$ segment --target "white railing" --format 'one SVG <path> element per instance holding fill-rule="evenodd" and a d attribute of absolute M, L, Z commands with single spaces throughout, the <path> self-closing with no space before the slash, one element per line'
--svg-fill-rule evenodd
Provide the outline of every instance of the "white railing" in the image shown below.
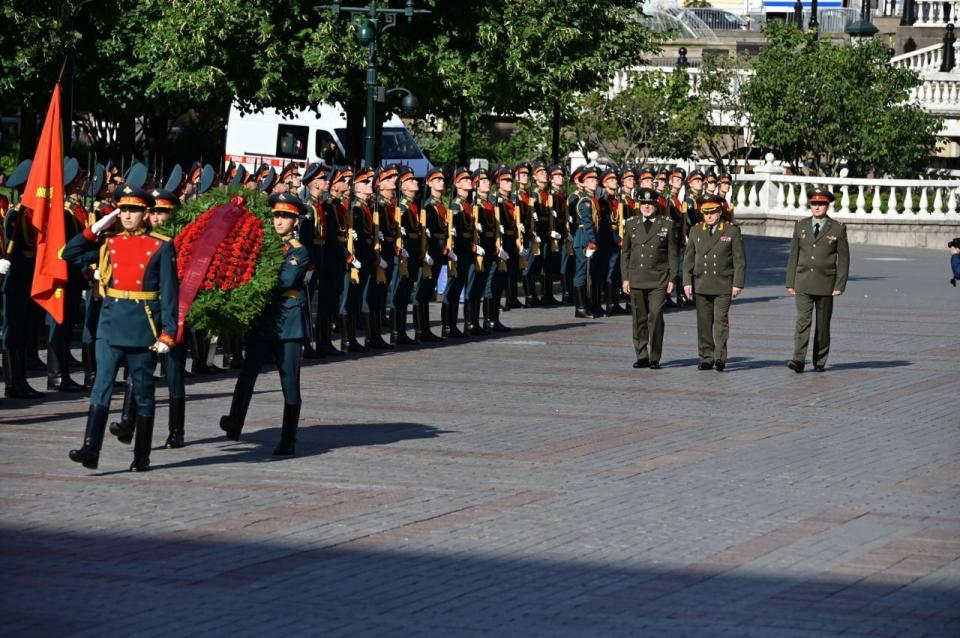
<path fill-rule="evenodd" d="M 929 71 L 938 72 L 942 63 L 943 55 L 943 44 L 939 43 L 921 49 L 895 56 L 890 59 L 890 64 L 894 66 L 905 67 L 913 70 L 919 72 Z M 960 40 L 954 46 L 957 56 L 960 57 Z"/>
<path fill-rule="evenodd" d="M 916 0 L 917 8 L 917 19 L 914 25 L 916 27 L 945 27 L 948 21 L 957 23 L 960 16 L 960 0 Z"/>
<path fill-rule="evenodd" d="M 904 0 L 880 0 L 877 7 L 874 10 L 874 16 L 879 17 L 902 16 L 902 8 Z"/>
<path fill-rule="evenodd" d="M 925 73 L 922 84 L 910 90 L 911 100 L 929 112 L 941 115 L 960 115 L 960 73 Z"/>
<path fill-rule="evenodd" d="M 836 195 L 835 209 L 830 214 L 837 218 L 866 221 L 947 221 L 960 222 L 958 203 L 960 199 L 960 180 L 917 180 L 840 178 L 793 176 L 769 174 L 735 175 L 735 187 L 726 196 L 736 207 L 736 215 L 804 216 L 809 214 L 807 190 L 816 186 L 829 189 Z"/>

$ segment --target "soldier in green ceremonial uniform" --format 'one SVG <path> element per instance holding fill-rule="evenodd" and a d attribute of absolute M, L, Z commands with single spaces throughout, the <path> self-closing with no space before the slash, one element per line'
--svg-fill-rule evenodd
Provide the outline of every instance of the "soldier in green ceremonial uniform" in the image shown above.
<path fill-rule="evenodd" d="M 715 195 L 707 195 L 700 202 L 700 210 L 705 220 L 691 228 L 684 257 L 684 274 L 683 281 L 686 294 L 689 298 L 695 293 L 698 335 L 699 369 L 723 371 L 727 356 L 727 342 L 729 334 L 728 314 L 731 300 L 739 295 L 744 286 L 746 261 L 741 232 L 735 224 L 721 221 L 723 199 Z"/>
<path fill-rule="evenodd" d="M 815 371 L 824 371 L 830 347 L 830 324 L 834 298 L 843 293 L 848 279 L 849 263 L 849 247 L 844 225 L 828 216 L 827 212 L 835 197 L 827 190 L 815 189 L 809 199 L 812 216 L 796 221 L 787 266 L 786 285 L 788 292 L 796 297 L 797 317 L 795 332 L 795 347 L 793 359 L 788 363 L 788 367 L 798 373 L 803 373 L 814 309 L 816 313 L 816 323 L 812 359 Z"/>
<path fill-rule="evenodd" d="M 630 295 L 633 324 L 633 339 L 637 359 L 632 367 L 660 369 L 660 363 L 664 330 L 663 309 L 666 297 L 672 292 L 678 265 L 677 237 L 672 220 L 658 213 L 657 202 L 659 195 L 653 188 L 641 188 L 637 194 L 640 215 L 626 219 L 621 260 L 622 289 Z"/>
<path fill-rule="evenodd" d="M 157 354 L 167 354 L 176 343 L 178 286 L 174 245 L 168 238 L 149 231 L 145 211 L 155 204 L 152 194 L 127 183 L 117 193 L 117 209 L 69 240 L 63 251 L 63 259 L 74 266 L 83 267 L 95 260 L 98 264 L 99 284 L 104 300 L 101 311 L 96 342 L 97 373 L 90 395 L 90 403 L 83 445 L 69 454 L 71 460 L 91 469 L 97 468 L 116 374 L 122 361 L 126 361 L 136 404 L 134 460 L 130 467 L 132 471 L 149 471 L 155 408 L 153 372 Z M 100 236 L 119 219 L 121 229 L 115 234 Z"/>
<path fill-rule="evenodd" d="M 477 242 L 477 223 L 470 197 L 473 187 L 471 172 L 466 167 L 459 167 L 454 173 L 453 179 L 455 194 L 450 204 L 447 250 L 448 262 L 447 282 L 443 293 L 442 310 L 442 336 L 446 337 L 461 338 L 470 336 L 473 318 L 471 293 L 477 278 L 483 274 L 478 274 L 477 267 L 480 262 L 476 257 L 479 248 L 481 258 L 482 251 Z M 457 326 L 457 318 L 461 294 L 465 289 L 467 293 L 464 300 L 464 331 L 460 331 Z"/>
<path fill-rule="evenodd" d="M 235 387 L 229 415 L 222 416 L 220 426 L 230 440 L 239 440 L 257 377 L 263 365 L 272 354 L 279 372 L 284 399 L 284 407 L 280 442 L 274 450 L 274 455 L 291 455 L 295 453 L 296 435 L 301 407 L 300 384 L 300 369 L 302 346 L 308 336 L 308 320 L 305 300 L 306 290 L 305 279 L 310 263 L 309 251 L 293 236 L 301 215 L 305 213 L 304 205 L 296 196 L 286 193 L 279 193 L 270 197 L 269 202 L 274 214 L 274 228 L 283 241 L 284 260 L 272 298 L 250 330 L 247 343 L 246 357 Z"/>

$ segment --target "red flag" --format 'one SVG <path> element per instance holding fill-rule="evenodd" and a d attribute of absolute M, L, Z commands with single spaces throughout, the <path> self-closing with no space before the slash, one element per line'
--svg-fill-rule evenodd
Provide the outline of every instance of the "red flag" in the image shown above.
<path fill-rule="evenodd" d="M 63 156 L 60 105 L 61 88 L 59 81 L 54 89 L 29 177 L 25 186 L 22 200 L 23 206 L 31 210 L 31 223 L 38 233 L 36 244 L 36 263 L 31 292 L 31 297 L 53 317 L 57 323 L 63 323 L 65 304 L 65 288 L 68 278 L 67 263 L 61 259 L 59 254 L 66 242 L 63 182 Z"/>

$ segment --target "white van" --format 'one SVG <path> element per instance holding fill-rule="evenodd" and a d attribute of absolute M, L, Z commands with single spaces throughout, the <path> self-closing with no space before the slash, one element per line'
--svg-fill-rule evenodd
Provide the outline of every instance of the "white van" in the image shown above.
<path fill-rule="evenodd" d="M 327 165 L 345 164 L 346 115 L 339 105 L 321 104 L 317 110 L 294 111 L 287 117 L 273 108 L 245 114 L 234 103 L 231 107 L 226 134 L 225 163 L 234 162 L 243 165 L 251 171 L 264 162 L 278 169 L 292 160 L 302 167 L 309 163 L 323 160 Z M 394 115 L 384 123 L 382 134 L 381 164 L 396 163 L 410 165 L 418 177 L 423 177 L 432 166 L 402 121 Z"/>

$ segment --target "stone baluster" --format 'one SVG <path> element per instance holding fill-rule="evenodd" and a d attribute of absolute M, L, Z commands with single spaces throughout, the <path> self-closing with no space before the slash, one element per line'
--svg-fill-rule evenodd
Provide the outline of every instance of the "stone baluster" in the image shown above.
<path fill-rule="evenodd" d="M 746 207 L 747 199 L 747 191 L 750 187 L 750 182 L 741 182 L 740 187 L 737 193 L 736 204 L 737 209 L 742 210 Z"/>
<path fill-rule="evenodd" d="M 856 215 L 863 215 L 867 213 L 865 208 L 866 202 L 865 198 L 864 185 L 860 184 L 858 188 L 858 193 L 856 201 Z"/>
<path fill-rule="evenodd" d="M 904 201 L 904 208 L 903 213 L 906 215 L 913 214 L 913 207 L 912 188 L 908 186 L 906 190 Z"/>
<path fill-rule="evenodd" d="M 801 214 L 806 210 L 807 206 L 807 198 L 806 185 L 801 182 L 798 186 L 799 190 L 798 203 L 798 209 Z"/>
<path fill-rule="evenodd" d="M 897 206 L 897 198 L 896 191 L 895 187 L 890 187 L 890 195 L 888 201 L 887 211 L 886 211 L 888 215 L 898 215 Z"/>
<path fill-rule="evenodd" d="M 925 217 L 929 217 L 930 215 L 928 197 L 927 192 L 927 188 L 923 186 L 920 186 L 920 195 L 917 213 L 918 216 Z"/>
<path fill-rule="evenodd" d="M 871 209 L 870 214 L 874 215 L 878 215 L 882 214 L 881 203 L 881 187 L 878 185 L 873 188 L 872 205 Z"/>
<path fill-rule="evenodd" d="M 931 212 L 935 214 L 940 214 L 943 210 L 942 188 L 934 188 L 935 193 L 934 196 L 933 209 Z"/>
<path fill-rule="evenodd" d="M 787 212 L 793 212 L 796 207 L 796 200 L 794 194 L 794 185 L 790 183 L 785 184 L 787 189 L 786 204 L 785 208 Z"/>
<path fill-rule="evenodd" d="M 850 213 L 850 199 L 848 189 L 848 185 L 845 184 L 841 186 L 841 202 L 840 200 L 841 207 L 838 213 L 842 216 L 848 216 Z"/>
<path fill-rule="evenodd" d="M 755 183 L 748 193 L 749 197 L 749 206 L 753 208 L 760 208 L 760 186 Z"/>
<path fill-rule="evenodd" d="M 950 188 L 948 197 L 947 206 L 947 214 L 951 217 L 957 216 L 957 188 Z"/>
<path fill-rule="evenodd" d="M 784 185 L 781 181 L 778 185 L 776 200 L 776 207 L 778 212 L 782 212 L 785 206 L 786 201 L 785 196 L 784 189 Z"/>

